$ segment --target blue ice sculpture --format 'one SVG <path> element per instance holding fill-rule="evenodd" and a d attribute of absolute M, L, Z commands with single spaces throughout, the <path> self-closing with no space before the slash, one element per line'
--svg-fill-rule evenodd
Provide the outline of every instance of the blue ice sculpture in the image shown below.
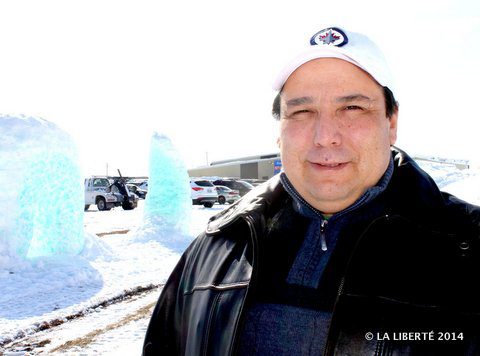
<path fill-rule="evenodd" d="M 0 206 L 4 207 L 0 220 L 0 254 L 25 258 L 62 255 L 75 255 L 82 251 L 85 242 L 83 223 L 84 194 L 76 147 L 69 135 L 52 123 L 42 119 L 33 117 L 0 115 L 0 173 Z"/>
<path fill-rule="evenodd" d="M 145 208 L 144 212 L 146 222 L 153 226 L 164 235 L 161 239 L 168 243 L 175 243 L 174 235 L 169 238 L 164 234 L 185 234 L 189 231 L 189 227 L 191 210 L 191 200 L 189 178 L 186 168 L 179 154 L 169 138 L 163 134 L 153 133 L 151 140 L 148 192 L 145 203 Z M 181 235 L 177 237 L 181 240 Z"/>

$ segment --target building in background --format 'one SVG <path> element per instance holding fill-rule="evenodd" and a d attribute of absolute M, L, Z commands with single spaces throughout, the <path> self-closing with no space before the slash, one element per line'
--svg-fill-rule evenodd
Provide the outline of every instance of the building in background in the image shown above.
<path fill-rule="evenodd" d="M 206 166 L 190 169 L 188 171 L 190 177 L 212 176 L 227 177 L 246 179 L 260 179 L 265 180 L 270 178 L 281 171 L 281 167 L 282 167 L 279 153 L 273 153 L 271 154 L 252 156 L 237 158 L 212 162 L 209 166 Z"/>

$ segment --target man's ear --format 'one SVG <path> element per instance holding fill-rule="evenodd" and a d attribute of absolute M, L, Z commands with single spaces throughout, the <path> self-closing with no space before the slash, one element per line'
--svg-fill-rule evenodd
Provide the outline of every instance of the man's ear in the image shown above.
<path fill-rule="evenodd" d="M 389 119 L 388 117 L 389 123 L 389 131 L 390 145 L 394 145 L 396 141 L 397 137 L 398 117 L 398 110 L 395 110 L 391 117 Z"/>

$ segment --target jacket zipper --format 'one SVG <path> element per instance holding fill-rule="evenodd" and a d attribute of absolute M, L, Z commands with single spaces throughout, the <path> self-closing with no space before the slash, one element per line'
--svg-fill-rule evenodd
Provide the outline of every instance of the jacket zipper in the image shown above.
<path fill-rule="evenodd" d="M 238 322 L 236 323 L 235 328 L 233 334 L 233 341 L 232 346 L 230 349 L 229 355 L 234 355 L 239 345 L 238 337 L 238 333 L 239 325 L 243 325 L 244 313 L 245 307 L 249 299 L 250 293 L 251 288 L 255 286 L 256 281 L 258 273 L 259 265 L 258 259 L 259 254 L 258 247 L 258 235 L 252 218 L 248 215 L 244 217 L 244 219 L 249 227 L 253 250 L 252 255 L 252 273 L 249 285 L 246 292 L 242 305 L 240 309 Z"/>
<path fill-rule="evenodd" d="M 335 300 L 332 313 L 332 322 L 334 316 L 336 307 L 340 296 L 343 292 L 345 281 L 345 277 L 352 259 L 361 241 L 364 237 L 366 232 L 371 229 L 372 226 L 379 221 L 385 219 L 389 219 L 389 215 L 387 214 L 379 217 L 370 223 L 360 236 L 355 245 L 350 256 L 345 269 L 345 272 L 342 277 L 340 283 Z M 328 340 L 331 335 L 332 331 L 331 323 L 330 323 L 327 334 L 327 339 L 322 355 L 328 355 L 327 352 L 332 355 L 332 349 L 331 351 L 332 345 L 332 340 Z"/>
<path fill-rule="evenodd" d="M 206 331 L 206 335 L 204 337 L 205 342 L 203 346 L 203 350 L 202 354 L 205 356 L 207 355 L 209 343 L 210 330 L 213 316 L 217 308 L 221 293 L 218 293 L 215 297 L 211 307 L 207 323 Z"/>

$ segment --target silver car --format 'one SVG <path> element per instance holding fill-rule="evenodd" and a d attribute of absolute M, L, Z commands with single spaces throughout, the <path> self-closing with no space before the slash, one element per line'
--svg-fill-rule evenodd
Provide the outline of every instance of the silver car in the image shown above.
<path fill-rule="evenodd" d="M 224 204 L 227 202 L 230 204 L 232 204 L 241 197 L 238 190 L 233 190 L 225 186 L 217 185 L 216 188 L 218 195 L 218 203 L 220 204 Z"/>

